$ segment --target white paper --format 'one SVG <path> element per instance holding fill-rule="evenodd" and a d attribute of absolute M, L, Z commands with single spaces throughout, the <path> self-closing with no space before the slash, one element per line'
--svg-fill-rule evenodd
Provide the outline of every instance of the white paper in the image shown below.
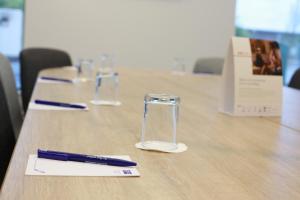
<path fill-rule="evenodd" d="M 138 170 L 134 167 L 120 167 L 104 165 L 87 163 L 76 162 L 68 161 L 60 161 L 47 159 L 37 158 L 37 155 L 29 155 L 29 157 L 25 174 L 27 175 L 40 176 L 140 176 Z M 108 157 L 121 159 L 128 160 L 132 161 L 129 156 L 123 155 L 125 156 L 105 156 Z"/>
<path fill-rule="evenodd" d="M 30 102 L 29 105 L 29 109 L 38 110 L 69 110 L 76 111 L 74 110 L 80 111 L 84 111 L 88 110 L 88 108 L 87 104 L 83 103 L 71 103 L 74 104 L 83 106 L 87 107 L 84 109 L 80 109 L 64 107 L 54 106 L 47 105 L 37 104 L 33 102 Z"/>
<path fill-rule="evenodd" d="M 40 78 L 38 78 L 37 82 L 40 83 L 55 84 L 71 84 L 73 83 L 66 82 L 55 80 L 47 80 Z M 73 82 L 74 84 L 74 81 Z"/>

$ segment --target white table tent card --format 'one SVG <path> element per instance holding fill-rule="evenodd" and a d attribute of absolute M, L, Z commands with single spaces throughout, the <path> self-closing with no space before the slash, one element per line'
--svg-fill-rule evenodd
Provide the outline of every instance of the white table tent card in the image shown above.
<path fill-rule="evenodd" d="M 233 37 L 230 43 L 228 53 L 224 65 L 222 81 L 222 100 L 220 106 L 220 111 L 235 116 L 281 116 L 282 96 L 282 65 L 280 49 L 278 43 L 274 41 L 260 40 L 245 38 Z"/>

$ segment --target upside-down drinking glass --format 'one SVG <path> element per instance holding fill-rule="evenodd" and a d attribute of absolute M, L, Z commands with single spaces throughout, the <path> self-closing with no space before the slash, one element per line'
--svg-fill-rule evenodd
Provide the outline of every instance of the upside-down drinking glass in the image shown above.
<path fill-rule="evenodd" d="M 105 73 L 107 74 L 102 73 L 98 73 L 96 76 L 96 83 L 94 99 L 93 101 L 92 99 L 92 103 L 98 105 L 118 105 L 119 103 L 118 99 L 119 81 L 119 77 L 118 73 Z"/>
<path fill-rule="evenodd" d="M 92 80 L 94 64 L 93 60 L 89 59 L 81 59 L 80 58 L 79 63 L 76 67 L 77 67 L 77 81 L 85 82 L 86 81 Z"/>
<path fill-rule="evenodd" d="M 180 98 L 178 96 L 166 94 L 146 94 L 144 98 L 144 116 L 142 126 L 141 143 L 144 148 L 153 149 L 157 149 L 169 151 L 170 150 L 175 150 L 177 147 L 176 137 Z"/>

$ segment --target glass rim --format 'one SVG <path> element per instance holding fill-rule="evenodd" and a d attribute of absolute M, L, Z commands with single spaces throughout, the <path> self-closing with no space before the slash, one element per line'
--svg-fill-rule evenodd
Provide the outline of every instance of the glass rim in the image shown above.
<path fill-rule="evenodd" d="M 180 103 L 180 97 L 175 95 L 163 93 L 149 93 L 145 95 L 144 99 L 145 103 L 149 103 L 166 104 L 175 104 L 175 105 Z"/>
<path fill-rule="evenodd" d="M 106 78 L 119 76 L 119 73 L 117 72 L 98 72 L 96 75 L 96 77 Z"/>

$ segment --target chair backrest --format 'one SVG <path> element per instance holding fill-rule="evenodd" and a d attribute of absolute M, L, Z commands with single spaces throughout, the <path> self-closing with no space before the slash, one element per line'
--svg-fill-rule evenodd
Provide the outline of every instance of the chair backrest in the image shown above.
<path fill-rule="evenodd" d="M 222 73 L 223 66 L 224 62 L 224 59 L 222 58 L 212 57 L 210 58 L 199 58 L 196 62 L 193 71 L 195 73 L 203 73 L 216 74 L 221 75 Z"/>
<path fill-rule="evenodd" d="M 297 70 L 296 71 L 292 77 L 290 82 L 288 86 L 293 88 L 300 89 L 300 68 Z"/>
<path fill-rule="evenodd" d="M 7 72 L 7 63 L 9 66 L 9 63 L 5 57 L 3 57 L 0 53 L 0 187 L 1 185 L 5 175 L 6 171 L 8 165 L 14 148 L 15 142 L 15 137 L 10 110 L 11 106 L 9 104 L 11 103 L 8 97 L 11 94 L 7 94 L 9 87 L 7 79 L 11 78 L 13 77 L 5 77 L 4 74 L 10 74 L 8 73 Z M 16 92 L 16 88 L 12 88 L 15 90 L 15 94 Z"/>
<path fill-rule="evenodd" d="M 53 68 L 67 66 L 71 66 L 72 64 L 70 56 L 67 52 L 55 49 L 37 48 L 29 48 L 21 51 L 20 55 L 21 73 L 21 79 L 22 97 L 23 105 L 25 112 L 27 109 L 27 107 L 30 100 L 35 83 L 36 79 L 38 75 L 39 71 L 48 68 Z"/>
<path fill-rule="evenodd" d="M 11 123 L 13 128 L 15 138 L 17 139 L 22 125 L 23 120 L 23 116 L 18 94 L 17 93 L 16 85 L 14 75 L 10 63 L 6 57 L 1 54 L 0 55 L 0 78 L 3 89 L 4 96 L 6 99 L 7 106 Z"/>

